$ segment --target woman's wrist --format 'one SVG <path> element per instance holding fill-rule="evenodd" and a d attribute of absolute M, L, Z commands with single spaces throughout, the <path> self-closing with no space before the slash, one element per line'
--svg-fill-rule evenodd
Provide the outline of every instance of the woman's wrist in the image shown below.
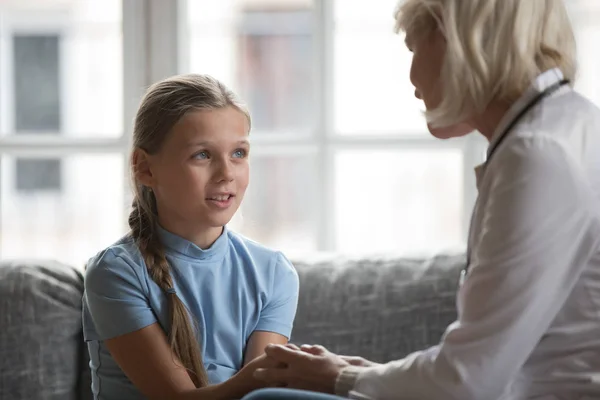
<path fill-rule="evenodd" d="M 358 378 L 359 373 L 367 367 L 359 366 L 348 366 L 341 370 L 337 377 L 335 384 L 335 394 L 342 397 L 348 397 L 349 392 L 353 390 L 355 385 Z"/>

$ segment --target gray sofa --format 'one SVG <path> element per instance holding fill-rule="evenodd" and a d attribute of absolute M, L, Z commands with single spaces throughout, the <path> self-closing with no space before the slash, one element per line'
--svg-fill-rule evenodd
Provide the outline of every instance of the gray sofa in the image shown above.
<path fill-rule="evenodd" d="M 408 353 L 437 343 L 447 325 L 455 319 L 455 296 L 459 272 L 465 262 L 463 256 L 441 256 L 422 260 L 397 258 L 375 259 L 344 259 L 336 257 L 294 263 L 300 275 L 300 301 L 292 341 L 296 343 L 320 343 L 336 353 L 358 355 L 379 362 L 400 358 Z M 20 261 L 0 263 L 0 400 L 29 399 L 90 399 L 90 377 L 81 329 L 81 302 L 83 279 L 78 271 L 68 266 L 53 262 L 35 262 Z"/>

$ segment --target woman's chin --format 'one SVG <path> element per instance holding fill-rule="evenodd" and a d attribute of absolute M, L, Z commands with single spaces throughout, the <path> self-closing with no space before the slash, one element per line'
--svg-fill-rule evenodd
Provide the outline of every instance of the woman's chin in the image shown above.
<path fill-rule="evenodd" d="M 469 124 L 465 123 L 461 123 L 446 127 L 433 127 L 428 123 L 428 129 L 433 136 L 439 139 L 447 139 L 464 136 L 470 133 L 474 130 Z"/>

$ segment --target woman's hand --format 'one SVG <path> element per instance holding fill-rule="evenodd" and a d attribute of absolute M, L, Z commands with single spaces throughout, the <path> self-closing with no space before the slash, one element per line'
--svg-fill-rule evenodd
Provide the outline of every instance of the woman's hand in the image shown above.
<path fill-rule="evenodd" d="M 380 364 L 365 359 L 361 357 L 355 356 L 338 356 L 349 364 L 353 366 L 366 367 L 370 367 L 375 366 Z M 296 345 L 295 347 L 297 350 L 301 350 L 308 353 L 315 355 L 321 355 L 329 352 L 326 348 L 320 345 L 302 345 L 299 349 Z"/>
<path fill-rule="evenodd" d="M 361 357 L 351 356 L 340 356 L 341 358 L 349 364 L 353 366 L 366 367 L 372 367 L 380 364 L 365 359 Z"/>

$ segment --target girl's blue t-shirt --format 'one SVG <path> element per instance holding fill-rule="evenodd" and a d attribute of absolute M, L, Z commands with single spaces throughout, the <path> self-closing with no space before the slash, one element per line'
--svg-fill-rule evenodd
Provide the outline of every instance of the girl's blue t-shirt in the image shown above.
<path fill-rule="evenodd" d="M 182 238 L 160 228 L 160 238 L 165 247 L 176 292 L 198 324 L 203 359 L 211 384 L 220 383 L 230 378 L 242 367 L 245 348 L 250 335 L 255 331 L 268 331 L 290 337 L 297 306 L 299 285 L 297 271 L 283 254 L 266 248 L 225 228 L 222 234 L 210 248 L 205 250 Z M 170 328 L 168 302 L 166 295 L 151 278 L 136 244 L 130 237 L 125 237 L 90 260 L 87 266 L 83 302 L 83 329 L 89 352 L 94 399 L 143 399 L 142 395 L 121 370 L 103 343 L 104 340 L 135 331 L 158 321 L 167 334 Z"/>

